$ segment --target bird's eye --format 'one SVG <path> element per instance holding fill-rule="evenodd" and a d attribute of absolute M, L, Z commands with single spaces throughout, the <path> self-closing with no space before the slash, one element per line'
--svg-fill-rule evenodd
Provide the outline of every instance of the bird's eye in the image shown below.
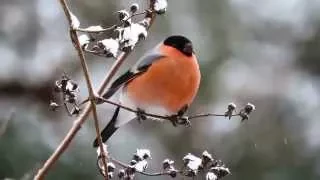
<path fill-rule="evenodd" d="M 182 51 L 184 51 L 182 52 L 188 56 L 191 56 L 193 52 L 193 47 L 191 43 L 186 43 L 184 46 Z"/>

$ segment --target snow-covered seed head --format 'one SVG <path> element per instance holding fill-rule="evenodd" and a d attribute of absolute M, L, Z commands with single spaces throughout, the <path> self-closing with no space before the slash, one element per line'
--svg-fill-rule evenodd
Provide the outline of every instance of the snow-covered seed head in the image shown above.
<path fill-rule="evenodd" d="M 137 160 L 133 159 L 130 161 L 130 165 L 134 165 L 137 164 Z"/>
<path fill-rule="evenodd" d="M 228 110 L 232 111 L 236 109 L 236 104 L 232 102 L 228 104 Z"/>
<path fill-rule="evenodd" d="M 223 166 L 218 166 L 216 167 L 212 167 L 210 170 L 210 172 L 212 172 L 219 178 L 225 177 L 226 176 L 230 174 L 231 174 L 230 170 L 227 168 Z"/>
<path fill-rule="evenodd" d="M 192 169 L 188 170 L 187 170 L 185 175 L 188 177 L 195 177 L 197 175 L 197 171 L 195 170 L 190 170 Z"/>
<path fill-rule="evenodd" d="M 120 169 L 118 173 L 118 176 L 121 180 L 125 175 L 125 170 L 124 169 Z"/>
<path fill-rule="evenodd" d="M 127 169 L 126 167 L 126 173 L 127 175 L 131 175 L 135 173 L 136 171 L 135 166 L 130 165 Z"/>
<path fill-rule="evenodd" d="M 140 161 L 136 164 L 134 166 L 135 170 L 139 172 L 142 172 L 146 170 L 148 166 L 148 162 L 145 160 L 141 160 L 143 161 Z"/>
<path fill-rule="evenodd" d="M 208 172 L 206 175 L 206 180 L 216 180 L 219 178 L 212 172 Z"/>
<path fill-rule="evenodd" d="M 136 23 L 132 23 L 131 26 L 122 28 L 118 28 L 114 31 L 118 32 L 118 38 L 120 45 L 120 49 L 125 52 L 128 52 L 132 50 L 135 46 L 141 39 L 145 39 L 147 36 L 147 31 L 145 27 L 140 24 Z"/>
<path fill-rule="evenodd" d="M 174 163 L 174 161 L 169 159 L 165 159 L 162 163 L 164 171 L 165 170 L 171 167 Z"/>
<path fill-rule="evenodd" d="M 166 11 L 168 5 L 167 0 L 155 0 L 153 9 L 154 9 L 157 14 L 164 14 Z"/>
<path fill-rule="evenodd" d="M 201 159 L 197 157 L 190 153 L 189 153 L 183 157 L 183 161 L 186 165 L 187 164 L 191 161 L 198 161 L 200 159 L 201 162 Z"/>
<path fill-rule="evenodd" d="M 70 80 L 68 81 L 67 82 L 65 87 L 65 91 L 68 92 L 78 92 L 79 89 L 78 88 L 77 82 L 76 84 L 74 81 Z"/>
<path fill-rule="evenodd" d="M 174 178 L 177 176 L 177 170 L 175 169 L 169 169 L 168 172 L 171 177 Z"/>
<path fill-rule="evenodd" d="M 128 27 L 132 25 L 132 20 L 130 19 L 126 19 L 128 20 L 125 20 L 123 25 L 124 27 Z"/>
<path fill-rule="evenodd" d="M 114 173 L 112 172 L 108 172 L 108 179 L 112 179 L 114 175 Z"/>
<path fill-rule="evenodd" d="M 151 21 L 144 19 L 137 24 L 140 24 L 142 26 L 146 28 L 149 27 L 150 23 L 150 22 Z"/>
<path fill-rule="evenodd" d="M 107 165 L 108 172 L 114 172 L 115 168 L 116 168 L 114 164 L 112 162 L 108 162 Z"/>
<path fill-rule="evenodd" d="M 121 11 L 117 11 L 119 20 L 121 21 L 125 20 L 129 18 L 129 13 L 125 10 L 119 10 Z"/>
<path fill-rule="evenodd" d="M 56 81 L 55 82 L 54 91 L 57 92 L 61 92 L 62 89 L 62 85 L 60 81 L 58 80 Z"/>
<path fill-rule="evenodd" d="M 190 175 L 195 174 L 199 171 L 198 170 L 202 168 L 202 159 L 199 159 L 201 158 L 195 156 L 190 153 L 185 156 L 184 155 L 183 161 L 185 165 L 190 171 L 191 172 L 188 172 Z"/>
<path fill-rule="evenodd" d="M 52 111 L 58 110 L 57 109 L 59 106 L 57 103 L 52 100 L 51 100 L 49 105 L 49 109 Z"/>
<path fill-rule="evenodd" d="M 232 102 L 228 104 L 227 110 L 224 115 L 226 116 L 224 117 L 228 117 L 230 120 L 232 116 L 234 111 L 235 111 L 236 105 Z"/>
<path fill-rule="evenodd" d="M 76 106 L 72 109 L 71 114 L 72 115 L 76 115 L 80 114 L 81 110 L 79 107 Z"/>
<path fill-rule="evenodd" d="M 143 160 L 147 160 L 145 159 L 151 158 L 151 153 L 149 149 L 137 149 L 135 155 L 134 153 L 134 158 L 139 157 L 137 158 L 141 160 L 139 161 Z"/>
<path fill-rule="evenodd" d="M 88 43 L 89 45 L 90 39 L 88 36 L 89 35 L 83 34 L 79 36 L 78 39 L 81 46 L 81 47 L 85 47 Z"/>
<path fill-rule="evenodd" d="M 202 165 L 205 166 L 210 162 L 214 161 L 213 160 L 212 155 L 206 151 L 205 150 L 202 154 Z"/>
<path fill-rule="evenodd" d="M 130 12 L 134 14 L 135 13 L 139 10 L 139 5 L 137 3 L 133 3 L 130 7 Z"/>
<path fill-rule="evenodd" d="M 78 28 L 80 26 L 80 22 L 76 16 L 71 12 L 70 13 L 71 23 L 71 27 L 74 29 Z"/>
<path fill-rule="evenodd" d="M 108 57 L 116 57 L 118 52 L 119 46 L 119 42 L 117 40 L 110 38 L 109 39 L 105 39 L 98 42 L 98 47 L 105 50 L 105 55 Z"/>
<path fill-rule="evenodd" d="M 248 114 L 249 114 L 253 111 L 255 110 L 255 105 L 254 105 L 250 103 L 249 103 L 244 107 L 244 111 Z"/>

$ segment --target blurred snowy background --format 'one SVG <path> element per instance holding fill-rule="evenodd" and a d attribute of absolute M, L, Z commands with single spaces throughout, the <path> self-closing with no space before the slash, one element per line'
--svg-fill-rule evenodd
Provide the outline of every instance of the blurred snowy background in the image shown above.
<path fill-rule="evenodd" d="M 175 128 L 169 123 L 145 122 L 141 124 L 133 122 L 118 131 L 109 141 L 109 150 L 113 156 L 124 161 L 129 161 L 136 148 L 148 148 L 152 151 L 151 170 L 160 170 L 162 159 L 170 158 L 180 163 L 183 156 L 189 152 L 200 155 L 205 149 L 224 161 L 231 169 L 232 175 L 224 179 L 229 180 L 241 179 L 252 180 L 296 180 L 304 179 L 313 180 L 320 179 L 320 14 L 320 0 L 200 0 L 171 0 L 169 4 L 167 13 L 157 18 L 146 41 L 137 46 L 120 72 L 126 70 L 150 47 L 172 34 L 183 34 L 192 40 L 199 58 L 203 78 L 200 91 L 189 113 L 212 112 L 223 113 L 231 100 L 239 106 L 252 102 L 257 108 L 248 121 L 243 123 L 236 119 L 230 120 L 212 117 L 194 120 L 192 128 Z M 52 112 L 48 111 L 48 105 L 53 96 L 52 89 L 54 82 L 65 71 L 80 84 L 80 90 L 83 98 L 87 96 L 87 91 L 76 53 L 70 41 L 65 16 L 57 0 L 0 0 L 0 178 L 31 179 L 34 172 L 48 157 L 57 146 L 73 123 L 73 118 L 68 117 L 64 111 Z M 92 121 L 87 121 L 68 150 L 50 172 L 47 179 L 101 179 L 96 167 L 96 154 L 91 145 L 95 135 Z M 69 0 L 73 12 L 80 20 L 83 27 L 101 24 L 106 27 L 116 23 L 115 11 L 126 8 L 133 2 L 139 2 L 141 10 L 147 7 L 147 0 Z M 87 59 L 93 76 L 95 87 L 99 85 L 113 60 L 88 55 Z M 108 122 L 113 106 L 101 105 L 99 109 L 100 122 L 102 126 Z M 139 175 L 137 179 L 151 179 Z M 170 179 L 167 177 L 156 177 L 155 179 Z"/>

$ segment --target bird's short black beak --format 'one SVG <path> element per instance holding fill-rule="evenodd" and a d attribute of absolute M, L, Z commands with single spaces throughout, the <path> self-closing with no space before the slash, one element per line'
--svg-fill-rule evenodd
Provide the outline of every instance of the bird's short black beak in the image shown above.
<path fill-rule="evenodd" d="M 193 48 L 192 43 L 186 43 L 183 49 L 183 51 L 186 55 L 191 56 L 192 56 L 193 52 Z"/>

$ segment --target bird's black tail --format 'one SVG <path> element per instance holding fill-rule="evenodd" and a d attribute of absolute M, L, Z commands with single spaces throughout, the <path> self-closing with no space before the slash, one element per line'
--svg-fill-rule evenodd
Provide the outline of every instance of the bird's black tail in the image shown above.
<path fill-rule="evenodd" d="M 118 128 L 119 127 L 115 127 L 116 121 L 118 117 L 120 109 L 120 107 L 117 107 L 112 117 L 112 118 L 105 128 L 102 130 L 101 134 L 102 142 L 106 142 L 113 134 Z M 97 147 L 99 146 L 98 139 L 96 138 L 93 143 L 93 147 Z"/>

